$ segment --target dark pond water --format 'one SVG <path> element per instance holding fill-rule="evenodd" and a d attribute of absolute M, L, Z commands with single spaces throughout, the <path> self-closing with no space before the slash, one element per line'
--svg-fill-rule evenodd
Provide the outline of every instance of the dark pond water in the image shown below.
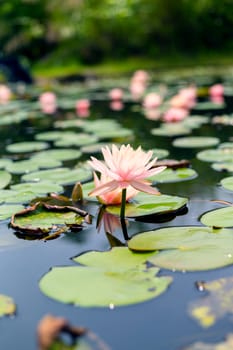
<path fill-rule="evenodd" d="M 222 340 L 226 334 L 232 331 L 232 316 L 227 316 L 216 322 L 215 326 L 205 329 L 201 328 L 188 314 L 188 307 L 191 302 L 200 298 L 200 294 L 195 285 L 196 281 L 206 281 L 226 276 L 231 276 L 233 272 L 233 266 L 210 271 L 198 272 L 173 272 L 162 269 L 160 275 L 172 275 L 174 280 L 167 292 L 157 298 L 133 306 L 117 307 L 112 310 L 107 308 L 83 308 L 63 304 L 48 298 L 39 291 L 38 283 L 40 279 L 51 267 L 75 265 L 70 258 L 89 250 L 108 250 L 110 246 L 104 231 L 97 233 L 94 220 L 93 225 L 78 233 L 69 233 L 51 241 L 35 240 L 25 240 L 15 235 L 14 230 L 8 226 L 9 220 L 2 221 L 0 233 L 4 238 L 11 234 L 16 242 L 8 247 L 0 248 L 0 266 L 1 286 L 0 293 L 11 296 L 17 304 L 17 311 L 14 317 L 3 317 L 0 321 L 0 349 L 20 349 L 29 350 L 36 349 L 36 330 L 39 320 L 47 313 L 67 318 L 72 324 L 86 326 L 94 332 L 107 343 L 112 350 L 178 350 L 196 341 L 215 342 Z M 210 167 L 210 163 L 199 161 L 195 156 L 200 149 L 176 148 L 171 145 L 174 137 L 164 136 L 153 136 L 149 131 L 159 123 L 145 119 L 138 103 L 126 102 L 123 111 L 112 111 L 109 106 L 109 102 L 95 98 L 92 103 L 90 119 L 111 118 L 115 119 L 123 126 L 134 130 L 135 138 L 130 142 L 135 146 L 141 144 L 144 149 L 157 148 L 164 148 L 170 151 L 169 158 L 174 159 L 189 159 L 194 169 L 198 172 L 199 176 L 193 180 L 158 185 L 161 192 L 165 194 L 189 197 L 188 212 L 167 222 L 157 223 L 130 222 L 128 232 L 130 236 L 136 233 L 167 226 L 201 225 L 198 217 L 204 212 L 219 206 L 210 200 L 217 199 L 232 201 L 232 193 L 219 187 L 219 181 L 228 174 L 215 171 Z M 57 115 L 39 119 L 24 120 L 20 123 L 8 126 L 0 126 L 1 153 L 4 158 L 6 144 L 27 140 L 33 140 L 35 133 L 53 129 L 54 119 L 67 119 L 73 111 L 61 111 Z M 201 136 L 214 136 L 219 138 L 221 142 L 228 141 L 232 134 L 232 127 L 226 126 L 216 126 L 208 123 L 194 130 L 192 135 Z M 98 206 L 93 204 L 90 208 L 91 213 L 95 214 Z M 122 234 L 120 230 L 115 234 L 119 239 L 123 240 Z M 201 112 L 212 118 L 215 112 Z M 16 175 L 13 181 L 20 181 Z M 71 190 L 69 186 L 67 193 Z"/>

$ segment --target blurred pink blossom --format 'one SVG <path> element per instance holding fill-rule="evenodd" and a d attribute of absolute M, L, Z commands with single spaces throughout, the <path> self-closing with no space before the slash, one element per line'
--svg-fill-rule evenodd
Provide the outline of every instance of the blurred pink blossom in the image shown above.
<path fill-rule="evenodd" d="M 79 99 L 81 100 L 77 100 L 76 103 L 75 108 L 76 106 L 76 113 L 79 117 L 83 117 L 84 118 L 89 116 L 90 114 L 90 109 L 89 111 L 90 105 L 90 101 L 87 99 Z"/>
<path fill-rule="evenodd" d="M 214 84 L 216 85 L 212 85 L 209 89 L 209 93 L 210 97 L 223 96 L 224 92 L 224 86 L 221 84 Z"/>
<path fill-rule="evenodd" d="M 52 114 L 56 111 L 57 107 L 57 102 L 56 95 L 52 92 L 45 92 L 41 94 L 39 98 L 39 101 L 41 109 L 44 113 L 51 114 Z"/>
<path fill-rule="evenodd" d="M 9 87 L 3 84 L 1 84 L 0 87 L 0 104 L 5 104 L 10 101 L 10 100 L 12 97 L 12 93 Z"/>
<path fill-rule="evenodd" d="M 162 99 L 160 95 L 154 92 L 150 92 L 152 93 L 148 93 L 144 98 L 143 103 L 143 107 L 147 109 L 151 109 L 156 108 L 160 106 L 162 102 Z"/>
<path fill-rule="evenodd" d="M 118 88 L 113 88 L 115 89 L 111 89 L 109 92 L 109 95 L 110 99 L 116 101 L 114 100 L 120 101 L 118 100 L 122 100 L 124 94 L 122 89 Z"/>
<path fill-rule="evenodd" d="M 162 166 L 153 168 L 156 162 L 156 158 L 152 161 L 151 159 L 153 155 L 153 151 L 144 152 L 139 146 L 135 151 L 129 144 L 127 146 L 123 145 L 118 149 L 116 145 L 112 145 L 112 150 L 107 146 L 102 148 L 102 152 L 104 157 L 104 162 L 92 157 L 89 164 L 92 168 L 105 176 L 105 178 L 109 178 L 108 181 L 96 187 L 89 195 L 92 196 L 99 196 L 109 192 L 111 192 L 119 188 L 120 190 L 132 187 L 136 190 L 153 194 L 160 194 L 156 189 L 151 187 L 151 183 L 146 179 L 163 171 L 166 167 Z"/>
<path fill-rule="evenodd" d="M 188 115 L 188 110 L 183 108 L 170 108 L 164 113 L 163 118 L 162 118 L 164 122 L 177 122 L 181 121 L 187 117 Z"/>

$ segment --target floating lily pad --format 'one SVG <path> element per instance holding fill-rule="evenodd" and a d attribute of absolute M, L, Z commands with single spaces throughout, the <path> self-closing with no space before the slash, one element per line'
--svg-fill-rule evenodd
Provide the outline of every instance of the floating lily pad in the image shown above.
<path fill-rule="evenodd" d="M 222 318 L 227 314 L 233 314 L 233 278 L 232 276 L 215 280 L 203 284 L 203 290 L 209 292 L 208 295 L 202 296 L 201 300 L 191 303 L 189 308 L 189 312 L 191 315 L 201 326 L 206 328 L 214 325 L 218 319 Z"/>
<path fill-rule="evenodd" d="M 191 129 L 186 126 L 182 123 L 170 123 L 168 124 L 163 124 L 158 128 L 154 128 L 151 130 L 151 134 L 157 136 L 163 136 L 172 137 L 180 135 L 190 134 L 191 133 Z"/>
<path fill-rule="evenodd" d="M 55 146 L 60 147 L 67 147 L 74 146 L 79 147 L 84 145 L 88 145 L 94 143 L 96 143 L 98 139 L 97 136 L 89 134 L 79 133 L 69 133 L 71 134 L 67 136 L 65 135 L 55 142 Z"/>
<path fill-rule="evenodd" d="M 71 206 L 65 207 L 52 206 L 41 203 L 37 203 L 32 206 L 20 211 L 16 213 L 12 216 L 11 225 L 13 228 L 18 230 L 21 232 L 29 232 L 33 235 L 42 235 L 50 231 L 54 231 L 56 232 L 62 230 L 63 233 L 73 227 L 73 228 L 81 230 L 84 222 L 85 221 L 84 216 L 79 215 L 79 209 Z"/>
<path fill-rule="evenodd" d="M 60 139 L 63 135 L 64 133 L 62 131 L 58 131 L 52 130 L 54 131 L 43 132 L 35 135 L 36 140 L 43 141 L 54 141 Z"/>
<path fill-rule="evenodd" d="M 203 124 L 205 124 L 209 122 L 209 118 L 205 116 L 194 115 L 190 115 L 183 120 L 183 124 L 187 127 L 192 129 L 200 127 Z"/>
<path fill-rule="evenodd" d="M 79 158 L 81 156 L 81 152 L 79 150 L 71 149 L 53 149 L 51 150 L 50 150 L 39 152 L 34 156 L 34 159 L 40 158 L 47 159 L 53 159 L 61 161 L 71 160 Z"/>
<path fill-rule="evenodd" d="M 132 267 L 141 265 L 142 268 L 145 267 L 145 263 L 150 256 L 156 254 L 150 252 L 142 253 L 142 254 L 131 251 L 125 247 L 115 247 L 108 251 L 101 252 L 97 251 L 92 251 L 84 253 L 72 259 L 80 264 L 92 267 L 104 268 L 107 266 L 108 269 L 118 270 L 132 268 Z"/>
<path fill-rule="evenodd" d="M 217 171 L 222 171 L 233 172 L 233 161 L 230 161 L 226 162 L 220 162 L 211 164 L 211 168 Z"/>
<path fill-rule="evenodd" d="M 56 300 L 66 303 L 73 303 L 76 305 L 90 307 L 111 307 L 128 305 L 142 302 L 153 298 L 164 292 L 172 281 L 171 277 L 155 277 L 158 272 L 158 267 L 147 268 L 144 263 L 149 255 L 136 258 L 126 247 L 122 248 L 114 248 L 113 251 L 105 252 L 102 259 L 98 253 L 93 255 L 90 253 L 82 258 L 89 266 L 84 266 L 56 267 L 49 271 L 40 281 L 39 286 L 43 293 Z M 115 260 L 119 262 L 119 266 L 112 263 L 112 254 Z M 120 260 L 123 256 L 123 261 Z"/>
<path fill-rule="evenodd" d="M 95 130 L 95 135 L 100 139 L 109 139 L 113 138 L 120 139 L 127 138 L 131 136 L 133 136 L 133 131 L 130 129 L 123 128 L 117 127 L 119 128 L 104 130 L 105 129 L 99 130 Z"/>
<path fill-rule="evenodd" d="M 119 123 L 116 120 L 112 119 L 97 119 L 99 120 L 90 121 L 86 121 L 84 125 L 83 123 L 83 128 L 85 131 L 95 133 L 95 134 L 102 131 L 105 132 L 121 128 Z"/>
<path fill-rule="evenodd" d="M 0 173 L 0 189 L 2 189 L 6 187 L 10 182 L 12 177 L 11 174 L 4 170 L 1 170 Z"/>
<path fill-rule="evenodd" d="M 64 129 L 69 128 L 77 127 L 78 128 L 82 128 L 86 123 L 86 121 L 84 120 L 76 119 L 72 119 L 70 120 L 66 120 L 56 121 L 54 124 L 55 127 L 58 128 Z"/>
<path fill-rule="evenodd" d="M 48 193 L 54 192 L 59 193 L 63 192 L 63 187 L 58 184 L 47 181 L 42 181 L 38 183 L 32 182 L 34 183 L 22 183 L 13 185 L 10 187 L 12 190 L 19 191 L 28 191 L 32 192 L 36 195 L 44 195 Z"/>
<path fill-rule="evenodd" d="M 46 170 L 42 170 L 37 172 L 33 172 L 25 175 L 22 178 L 23 181 L 28 182 L 33 182 L 48 181 L 53 182 L 60 185 L 66 185 L 73 184 L 77 182 L 81 182 L 86 181 L 92 178 L 92 173 L 90 170 L 82 168 L 68 169 L 70 168 L 54 168 L 56 169 Z"/>
<path fill-rule="evenodd" d="M 49 169 L 59 167 L 63 166 L 62 165 L 62 161 L 56 159 L 52 159 L 50 158 L 48 163 L 48 159 L 46 158 L 40 157 L 42 156 L 37 156 L 37 153 L 30 158 L 31 162 L 36 163 L 39 169 Z"/>
<path fill-rule="evenodd" d="M 81 147 L 81 152 L 84 153 L 92 154 L 95 153 L 100 153 L 102 147 L 111 146 L 111 144 L 106 143 L 102 142 L 98 142 L 100 143 L 97 143 Z"/>
<path fill-rule="evenodd" d="M 13 299 L 11 297 L 1 294 L 0 297 L 0 317 L 5 316 L 7 316 L 14 315 L 16 311 L 16 306 Z"/>
<path fill-rule="evenodd" d="M 45 142 L 33 141 L 31 142 L 23 142 L 13 143 L 7 146 L 6 148 L 8 152 L 15 153 L 25 153 L 29 152 L 40 151 L 48 148 L 49 146 L 49 144 Z"/>
<path fill-rule="evenodd" d="M 195 178 L 199 175 L 197 173 L 194 169 L 188 168 L 184 168 L 172 169 L 168 168 L 156 175 L 149 178 L 149 180 L 155 183 L 165 183 L 176 182 L 194 179 Z"/>
<path fill-rule="evenodd" d="M 196 104 L 193 108 L 193 110 L 203 111 L 207 112 L 205 111 L 213 111 L 220 110 L 225 108 L 225 104 L 223 103 L 220 104 L 207 101 L 208 102 L 200 102 Z"/>
<path fill-rule="evenodd" d="M 24 209 L 24 206 L 19 204 L 4 204 L 0 205 L 0 220 L 4 220 L 9 218 L 15 213 L 19 211 Z"/>
<path fill-rule="evenodd" d="M 35 197 L 35 193 L 31 191 L 18 191 L 10 189 L 11 190 L 6 189 L 2 189 L 1 191 L 0 189 L 0 197 L 2 202 L 10 204 L 17 203 L 26 204 L 28 203 Z"/>
<path fill-rule="evenodd" d="M 208 162 L 223 162 L 232 161 L 233 157 L 233 149 L 226 149 L 222 148 L 224 149 L 212 149 L 204 150 L 200 152 L 197 153 L 197 158 L 200 160 Z"/>
<path fill-rule="evenodd" d="M 36 161 L 30 160 L 21 160 L 23 161 L 12 162 L 7 165 L 6 166 L 6 170 L 13 174 L 22 174 L 27 173 L 38 170 L 39 168 L 38 163 L 37 165 Z"/>
<path fill-rule="evenodd" d="M 168 213 L 175 212 L 183 207 L 187 204 L 188 200 L 187 198 L 175 196 L 163 195 L 152 195 L 141 193 L 134 197 L 134 203 L 127 203 L 126 206 L 125 213 L 126 217 L 134 217 L 132 218 L 140 217 L 157 214 L 163 214 Z M 111 206 L 106 206 L 106 211 L 116 215 L 120 215 L 120 206 Z"/>
<path fill-rule="evenodd" d="M 172 144 L 176 147 L 187 148 L 199 148 L 215 146 L 219 143 L 219 139 L 214 137 L 207 137 L 195 136 L 197 137 L 191 136 L 193 137 L 184 137 L 175 139 Z"/>
<path fill-rule="evenodd" d="M 133 236 L 128 242 L 129 248 L 136 251 L 142 251 L 161 250 L 159 253 L 149 258 L 149 261 L 157 266 L 172 270 L 190 271 L 203 270 L 209 270 L 233 264 L 233 230 L 227 229 L 215 229 L 208 227 L 188 226 L 186 227 L 173 227 L 163 228 L 152 231 L 146 232 Z"/>
<path fill-rule="evenodd" d="M 156 148 L 154 149 L 153 150 L 153 157 L 158 158 L 156 159 L 161 159 L 165 158 L 169 155 L 169 151 L 165 149 L 162 149 Z"/>
<path fill-rule="evenodd" d="M 7 166 L 12 163 L 12 160 L 11 159 L 3 158 L 1 159 L 0 160 L 0 169 L 5 169 L 6 167 Z"/>
<path fill-rule="evenodd" d="M 230 206 L 226 207 L 210 211 L 206 213 L 201 216 L 200 220 L 204 225 L 214 227 L 233 227 L 233 206 Z"/>
<path fill-rule="evenodd" d="M 228 176 L 230 177 L 227 177 L 221 180 L 220 183 L 224 188 L 228 190 L 233 191 L 233 176 Z M 233 163 L 232 161 L 232 165 L 233 167 Z"/>

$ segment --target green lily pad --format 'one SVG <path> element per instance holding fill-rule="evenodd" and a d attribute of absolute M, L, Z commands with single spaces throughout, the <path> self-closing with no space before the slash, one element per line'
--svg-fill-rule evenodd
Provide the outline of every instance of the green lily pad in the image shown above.
<path fill-rule="evenodd" d="M 233 149 L 226 149 L 222 148 L 224 149 L 211 149 L 205 150 L 198 152 L 196 156 L 200 160 L 208 162 L 223 162 L 232 161 L 233 157 Z"/>
<path fill-rule="evenodd" d="M 43 141 L 55 141 L 59 139 L 63 136 L 64 133 L 62 131 L 58 131 L 52 130 L 54 131 L 42 132 L 35 135 L 36 140 Z"/>
<path fill-rule="evenodd" d="M 195 178 L 199 175 L 197 173 L 194 169 L 188 168 L 183 168 L 185 167 L 181 168 L 175 169 L 168 168 L 156 175 L 149 178 L 149 180 L 156 184 L 157 183 L 165 183 L 176 182 L 194 179 Z"/>
<path fill-rule="evenodd" d="M 81 128 L 86 124 L 86 120 L 74 119 L 70 119 L 72 120 L 64 120 L 56 121 L 54 124 L 55 127 L 58 128 L 64 129 L 69 128 L 78 127 L 76 128 Z"/>
<path fill-rule="evenodd" d="M 131 251 L 125 247 L 115 247 L 110 250 L 102 252 L 98 251 L 91 251 L 80 255 L 72 259 L 77 263 L 91 267 L 105 268 L 107 266 L 108 269 L 118 270 L 122 270 L 132 268 L 141 265 L 142 268 L 145 267 L 145 263 L 151 255 L 155 255 L 155 252 L 151 253 L 152 252 L 141 253 L 141 254 Z"/>
<path fill-rule="evenodd" d="M 81 256 L 75 259 L 80 259 L 89 265 L 87 266 L 55 267 L 46 274 L 40 281 L 39 286 L 42 292 L 53 299 L 66 303 L 73 303 L 76 305 L 88 307 L 110 307 L 110 308 L 138 303 L 154 298 L 164 292 L 172 281 L 171 277 L 155 277 L 159 269 L 155 267 L 147 268 L 145 264 L 148 255 L 142 255 L 142 257 L 137 257 L 130 252 L 125 246 L 124 248 L 113 248 L 110 252 L 105 252 L 103 258 L 99 254 L 95 254 L 88 253 L 88 255 L 81 258 Z M 120 265 L 112 263 L 112 255 L 114 260 L 119 262 Z M 123 256 L 123 261 L 120 260 Z"/>
<path fill-rule="evenodd" d="M 50 149 L 52 150 L 42 151 L 37 153 L 34 157 L 34 159 L 40 158 L 47 159 L 53 159 L 61 161 L 71 160 L 75 159 L 80 158 L 81 154 L 82 153 L 78 150 L 72 149 Z"/>
<path fill-rule="evenodd" d="M 1 170 L 0 173 L 0 189 L 2 189 L 6 187 L 10 182 L 12 177 L 11 174 L 4 170 Z"/>
<path fill-rule="evenodd" d="M 220 162 L 211 164 L 211 168 L 217 171 L 222 171 L 233 172 L 233 161 L 230 161 L 226 162 Z"/>
<path fill-rule="evenodd" d="M 87 132 L 91 132 L 97 134 L 97 133 L 102 131 L 105 132 L 112 130 L 119 129 L 119 128 L 121 129 L 120 125 L 116 120 L 112 119 L 97 119 L 99 120 L 89 121 L 87 120 L 83 126 L 82 126 L 85 131 Z"/>
<path fill-rule="evenodd" d="M 0 297 L 0 317 L 5 316 L 7 316 L 14 315 L 16 311 L 16 306 L 13 299 L 11 297 L 1 294 Z"/>
<path fill-rule="evenodd" d="M 24 209 L 24 206 L 19 204 L 4 204 L 0 205 L 0 220 L 4 220 L 9 218 L 15 213 L 19 211 Z"/>
<path fill-rule="evenodd" d="M 129 248 L 136 251 L 142 251 L 161 250 L 159 253 L 147 259 L 152 263 L 160 267 L 172 270 L 190 271 L 207 270 L 213 269 L 233 264 L 233 230 L 227 229 L 215 229 L 208 227 L 188 226 L 186 227 L 173 227 L 163 228 L 152 231 L 146 232 L 133 236 L 128 242 Z"/>
<path fill-rule="evenodd" d="M 233 206 L 230 206 L 226 207 L 210 211 L 206 213 L 201 216 L 200 220 L 204 225 L 214 227 L 233 227 Z"/>
<path fill-rule="evenodd" d="M 84 153 L 90 154 L 97 153 L 101 153 L 101 148 L 104 147 L 109 146 L 109 147 L 112 145 L 107 143 L 101 142 L 98 143 L 96 143 L 89 145 L 81 147 L 81 152 Z"/>
<path fill-rule="evenodd" d="M 222 186 L 223 187 L 228 190 L 233 191 L 233 176 L 228 176 L 230 177 L 223 178 L 220 182 L 220 183 Z M 233 162 L 232 165 L 233 167 Z"/>
<path fill-rule="evenodd" d="M 98 139 L 97 136 L 89 134 L 79 133 L 70 133 L 70 135 L 69 136 L 65 136 L 65 135 L 55 142 L 55 146 L 60 147 L 69 147 L 74 146 L 79 147 L 84 145 L 88 145 L 94 143 L 96 143 Z"/>
<path fill-rule="evenodd" d="M 214 325 L 218 319 L 223 318 L 227 314 L 233 314 L 233 304 L 232 300 L 233 294 L 233 286 L 232 288 L 233 277 L 231 276 L 226 278 L 222 278 L 205 283 L 202 284 L 202 290 L 208 291 L 208 294 L 204 296 L 199 300 L 192 303 L 189 308 L 189 312 L 192 317 L 203 327 L 207 328 Z"/>
<path fill-rule="evenodd" d="M 3 158 L 1 159 L 0 160 L 0 169 L 5 169 L 7 165 L 11 164 L 12 162 L 12 160 L 11 159 Z"/>
<path fill-rule="evenodd" d="M 192 137 L 184 137 L 175 139 L 172 144 L 176 147 L 187 148 L 203 148 L 214 146 L 215 146 L 221 141 L 217 138 L 213 137 L 190 136 Z"/>
<path fill-rule="evenodd" d="M 12 190 L 19 191 L 28 191 L 32 192 L 36 195 L 45 195 L 52 192 L 59 193 L 63 192 L 63 187 L 58 184 L 47 181 L 42 181 L 38 183 L 32 182 L 34 183 L 22 183 L 13 185 L 10 187 Z"/>
<path fill-rule="evenodd" d="M 167 157 L 169 155 L 169 151 L 165 149 L 162 149 L 157 148 L 153 149 L 153 157 L 158 159 L 162 159 Z"/>
<path fill-rule="evenodd" d="M 187 127 L 191 129 L 199 128 L 202 124 L 205 124 L 209 122 L 209 118 L 205 116 L 194 115 L 190 115 L 183 120 L 183 124 Z"/>
<path fill-rule="evenodd" d="M 161 136 L 174 137 L 174 136 L 190 134 L 191 133 L 191 129 L 186 126 L 182 123 L 176 122 L 178 123 L 173 123 L 163 124 L 158 128 L 154 128 L 151 130 L 151 134 L 155 136 Z"/>
<path fill-rule="evenodd" d="M 11 190 L 6 189 L 2 189 L 1 191 L 0 189 L 0 197 L 2 202 L 10 204 L 17 203 L 26 204 L 30 202 L 34 197 L 35 199 L 35 193 L 31 191 L 18 191 L 10 189 Z"/>
<path fill-rule="evenodd" d="M 116 139 L 120 139 L 127 138 L 133 136 L 133 132 L 131 129 L 123 128 L 117 127 L 119 128 L 104 130 L 105 129 L 99 130 L 95 130 L 95 135 L 100 139 L 112 139 L 112 138 Z"/>
<path fill-rule="evenodd" d="M 20 160 L 22 161 L 12 162 L 7 165 L 6 166 L 6 170 L 13 174 L 22 174 L 27 173 L 38 170 L 39 168 L 38 164 L 34 161 L 30 160 Z"/>
<path fill-rule="evenodd" d="M 193 110 L 204 111 L 215 111 L 220 109 L 224 109 L 225 108 L 225 104 L 224 103 L 220 104 L 215 103 L 207 101 L 208 102 L 200 102 L 195 105 L 193 109 Z"/>
<path fill-rule="evenodd" d="M 47 158 L 44 158 L 35 154 L 30 158 L 31 162 L 36 163 L 39 169 L 48 169 L 52 168 L 61 167 L 62 165 L 62 161 L 55 159 L 49 159 L 49 163 Z"/>
<path fill-rule="evenodd" d="M 135 218 L 158 214 L 165 214 L 173 212 L 174 213 L 186 205 L 189 199 L 183 197 L 164 195 L 153 195 L 141 193 L 134 197 L 134 202 L 126 204 L 125 213 L 126 217 L 130 217 Z M 111 205 L 106 207 L 106 211 L 112 214 L 120 215 L 120 206 L 115 206 Z"/>
<path fill-rule="evenodd" d="M 25 153 L 29 152 L 40 151 L 48 148 L 49 146 L 49 144 L 45 142 L 33 141 L 31 142 L 20 142 L 11 144 L 6 147 L 6 150 L 11 153 Z"/>
<path fill-rule="evenodd" d="M 82 168 L 68 169 L 70 168 L 54 168 L 56 169 L 47 170 L 43 170 L 27 174 L 22 177 L 22 180 L 26 182 L 37 182 L 46 181 L 53 182 L 60 185 L 66 185 L 73 184 L 77 182 L 81 182 L 86 181 L 92 178 L 92 174 L 91 170 L 86 169 Z"/>

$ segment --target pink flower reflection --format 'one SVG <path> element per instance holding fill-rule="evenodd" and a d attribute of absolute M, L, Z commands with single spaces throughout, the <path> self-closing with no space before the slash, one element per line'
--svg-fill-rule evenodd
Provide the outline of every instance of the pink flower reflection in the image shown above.
<path fill-rule="evenodd" d="M 46 113 L 47 114 L 52 114 L 56 111 L 57 107 L 57 102 L 56 95 L 52 92 L 45 92 L 41 94 L 39 98 L 39 101 L 42 112 Z"/>
<path fill-rule="evenodd" d="M 81 99 L 76 101 L 76 105 L 75 105 L 77 117 L 78 116 L 82 118 L 85 118 L 89 116 L 90 114 L 90 109 L 89 111 L 90 105 L 90 101 L 87 99 Z"/>
<path fill-rule="evenodd" d="M 123 102 L 119 100 L 114 100 L 116 101 L 112 101 L 110 104 L 110 108 L 115 111 L 119 111 L 123 110 L 124 106 Z"/>
<path fill-rule="evenodd" d="M 115 230 L 121 228 L 121 222 L 119 217 L 110 213 L 103 211 L 100 219 L 98 222 L 98 224 L 97 229 L 99 233 L 103 227 L 105 233 L 114 233 Z"/>
<path fill-rule="evenodd" d="M 0 104 L 5 104 L 9 102 L 12 97 L 12 93 L 9 87 L 3 84 L 1 85 L 0 86 Z"/>

